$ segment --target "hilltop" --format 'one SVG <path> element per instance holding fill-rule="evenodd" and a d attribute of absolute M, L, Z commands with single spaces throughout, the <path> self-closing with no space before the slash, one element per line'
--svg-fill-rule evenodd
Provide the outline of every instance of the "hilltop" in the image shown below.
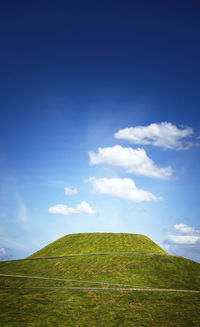
<path fill-rule="evenodd" d="M 81 254 L 104 253 L 110 253 L 117 252 L 121 253 L 128 252 L 160 253 L 167 253 L 163 250 L 146 236 L 137 234 L 115 233 L 80 233 L 78 234 L 70 234 L 63 237 L 48 245 L 39 251 L 30 256 L 30 258 L 39 257 L 57 256 L 61 256 L 71 254 Z"/>

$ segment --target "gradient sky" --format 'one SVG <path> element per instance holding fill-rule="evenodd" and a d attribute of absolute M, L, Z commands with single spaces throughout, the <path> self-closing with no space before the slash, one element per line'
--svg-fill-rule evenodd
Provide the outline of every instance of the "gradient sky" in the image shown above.
<path fill-rule="evenodd" d="M 200 226 L 199 205 L 200 183 L 199 165 L 200 159 L 200 60 L 200 22 L 199 17 L 200 5 L 198 1 L 20 1 L 1 1 L 0 6 L 0 61 L 0 225 L 0 260 L 23 258 L 60 237 L 69 233 L 90 232 L 123 232 L 145 234 L 170 253 L 184 256 L 200 262 Z"/>

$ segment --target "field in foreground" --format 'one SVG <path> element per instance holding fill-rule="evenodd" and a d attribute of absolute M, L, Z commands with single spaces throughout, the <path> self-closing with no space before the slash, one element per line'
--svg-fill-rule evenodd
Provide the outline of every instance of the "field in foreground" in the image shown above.
<path fill-rule="evenodd" d="M 200 290 L 200 264 L 187 259 L 168 255 L 149 239 L 141 235 L 127 234 L 79 234 L 69 235 L 51 244 L 38 252 L 41 259 L 36 260 L 9 261 L 0 263 L 0 274 L 66 279 L 65 281 L 29 279 L 0 276 L 1 309 L 0 320 L 1 326 L 106 326 L 157 326 L 161 327 L 174 326 L 191 326 L 200 327 L 200 293 L 168 292 L 129 290 L 118 290 L 119 286 L 87 283 L 81 283 L 81 281 L 97 282 L 128 285 L 132 286 L 184 290 Z M 94 256 L 78 256 L 43 260 L 41 257 L 77 253 L 81 253 L 116 252 L 147 252 L 147 254 L 117 254 Z M 75 289 L 48 289 L 43 287 L 91 287 L 93 290 Z M 100 291 L 93 288 L 100 287 Z M 154 255 L 148 255 L 154 251 Z M 117 290 L 111 290 L 114 286 Z"/>
<path fill-rule="evenodd" d="M 102 326 L 147 327 L 151 326 L 168 327 L 181 326 L 179 327 L 200 326 L 200 320 L 199 316 L 200 308 L 200 296 L 195 294 L 175 294 L 171 293 L 167 294 L 158 293 L 138 292 L 103 291 L 61 290 L 57 291 L 45 290 L 1 290 L 1 326 L 11 326 L 15 327 L 32 326 L 38 327 L 47 326 L 65 326 L 69 327 L 74 326 Z"/>

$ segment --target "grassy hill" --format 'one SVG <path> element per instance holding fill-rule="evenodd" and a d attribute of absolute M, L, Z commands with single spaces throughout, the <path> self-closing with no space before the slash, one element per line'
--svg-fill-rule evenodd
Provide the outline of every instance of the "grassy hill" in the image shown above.
<path fill-rule="evenodd" d="M 112 233 L 81 233 L 79 234 L 71 234 L 63 237 L 48 245 L 39 251 L 33 254 L 30 258 L 38 257 L 59 256 L 70 254 L 82 254 L 97 253 L 130 252 L 141 252 L 166 253 L 158 245 L 153 242 L 147 237 L 143 235 L 134 234 Z"/>
<path fill-rule="evenodd" d="M 200 264 L 184 258 L 159 254 L 166 253 L 148 238 L 142 235 L 130 234 L 93 233 L 91 234 L 76 234 L 68 235 L 52 243 L 34 254 L 30 258 L 66 255 L 67 254 L 140 252 L 155 253 L 154 255 L 142 254 L 130 255 L 126 254 L 103 256 L 79 256 L 49 259 L 9 261 L 0 263 L 0 274 L 30 276 L 65 279 L 69 281 L 44 280 L 4 277 L 0 277 L 1 309 L 0 321 L 2 326 L 99 326 L 143 326 L 167 326 L 200 326 L 200 293 L 168 292 L 125 290 L 119 290 L 119 286 L 111 285 L 92 284 L 96 282 L 131 285 L 143 287 L 189 290 L 200 290 Z M 81 287 L 81 289 L 63 289 L 64 287 Z M 62 289 L 48 289 L 44 287 L 58 287 Z M 94 282 L 85 284 L 80 281 Z M 91 291 L 82 288 L 91 287 Z M 100 290 L 93 289 L 100 286 Z"/>

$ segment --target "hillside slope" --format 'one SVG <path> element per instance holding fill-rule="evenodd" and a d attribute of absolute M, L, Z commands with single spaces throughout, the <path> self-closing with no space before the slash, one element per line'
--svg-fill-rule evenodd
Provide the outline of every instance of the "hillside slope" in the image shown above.
<path fill-rule="evenodd" d="M 68 235 L 52 243 L 30 257 L 41 257 L 36 260 L 29 259 L 4 262 L 0 262 L 0 301 L 1 309 L 0 318 L 1 326 L 23 327 L 28 326 L 41 327 L 45 326 L 52 327 L 56 325 L 60 327 L 88 326 L 107 327 L 121 326 L 126 327 L 177 327 L 200 326 L 200 293 L 168 291 L 163 291 L 159 289 L 188 290 L 200 290 L 200 264 L 184 258 L 167 255 L 159 255 L 166 253 L 148 238 L 142 235 L 128 234 L 95 233 L 93 234 L 78 234 Z M 111 255 L 89 256 L 79 256 L 42 259 L 45 257 L 72 254 L 96 253 L 115 252 Z M 146 254 L 113 254 L 117 252 L 139 252 L 156 253 L 152 255 Z M 131 291 L 116 284 L 140 287 L 146 287 L 145 290 L 137 288 Z M 22 276 L 42 277 L 51 279 L 27 279 Z M 20 278 L 6 276 L 2 275 L 10 275 L 21 276 Z M 104 285 L 100 283 L 110 283 L 114 285 Z M 148 288 L 154 288 L 154 291 L 148 290 Z M 61 280 L 50 280 L 56 278 Z"/>
<path fill-rule="evenodd" d="M 148 287 L 171 288 L 200 290 L 200 264 L 184 258 L 170 256 L 152 255 L 154 256 L 144 255 L 121 255 L 97 256 L 82 256 L 62 258 L 43 260 L 44 259 L 34 260 L 0 262 L 0 274 L 22 275 L 59 278 L 73 280 L 79 280 L 114 283 L 142 286 Z M 20 280 L 21 285 L 24 283 L 29 285 L 34 281 L 24 281 Z M 11 283 L 10 278 L 6 283 Z"/>
<path fill-rule="evenodd" d="M 78 234 L 73 234 L 67 235 L 59 239 L 33 254 L 29 258 L 40 257 L 57 256 L 61 256 L 69 254 L 86 254 L 95 253 L 132 252 L 163 253 L 167 253 L 147 237 L 143 235 L 136 234 L 116 233 L 80 233 Z"/>

